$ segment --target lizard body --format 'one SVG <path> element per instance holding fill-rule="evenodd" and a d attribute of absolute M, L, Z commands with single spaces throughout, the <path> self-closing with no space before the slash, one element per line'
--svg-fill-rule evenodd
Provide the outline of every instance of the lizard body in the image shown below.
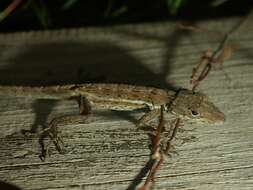
<path fill-rule="evenodd" d="M 225 116 L 209 99 L 206 95 L 188 90 L 182 89 L 177 91 L 160 89 L 156 88 L 121 84 L 78 84 L 76 85 L 48 86 L 46 87 L 0 86 L 0 95 L 20 97 L 29 97 L 43 99 L 70 99 L 76 97 L 83 97 L 85 100 L 85 104 L 92 108 L 99 108 L 113 110 L 133 110 L 143 108 L 148 108 L 152 113 L 152 110 L 159 110 L 163 106 L 166 111 L 179 117 L 203 122 L 214 123 L 219 123 L 225 121 Z"/>

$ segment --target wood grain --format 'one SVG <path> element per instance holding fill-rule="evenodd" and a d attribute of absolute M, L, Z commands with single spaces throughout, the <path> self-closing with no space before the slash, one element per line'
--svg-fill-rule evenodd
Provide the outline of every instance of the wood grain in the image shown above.
<path fill-rule="evenodd" d="M 216 48 L 221 38 L 216 32 L 225 33 L 241 19 L 235 18 L 213 21 L 206 21 L 197 24 L 213 32 L 192 32 L 180 30 L 175 23 L 166 22 L 153 24 L 144 24 L 128 25 L 104 28 L 92 28 L 36 32 L 26 32 L 0 35 L 0 84 L 17 85 L 36 85 L 65 84 L 89 82 L 110 82 L 134 84 L 168 88 L 179 87 L 190 88 L 189 81 L 192 69 L 198 62 L 203 52 L 209 48 Z M 37 135 L 26 137 L 22 135 L 21 130 L 36 129 L 41 132 L 41 126 L 56 116 L 78 114 L 78 106 L 71 101 L 45 101 L 27 98 L 15 98 L 0 96 L 0 178 L 2 182 L 11 183 L 25 190 L 88 189 L 133 189 L 145 175 L 145 167 L 148 163 L 150 155 L 150 139 L 144 131 L 137 130 L 134 123 L 141 113 L 112 112 L 96 110 L 86 123 L 82 124 L 62 126 L 66 154 L 59 154 L 51 147 L 51 155 L 45 162 L 41 162 L 39 158 L 40 148 Z M 237 46 L 231 58 L 225 62 L 223 70 L 212 71 L 208 79 L 201 84 L 199 90 L 209 95 L 213 101 L 226 115 L 227 121 L 222 125 L 209 125 L 186 123 L 183 131 L 179 133 L 175 149 L 178 153 L 167 159 L 156 178 L 155 189 L 192 189 L 199 190 L 218 189 L 229 190 L 233 189 L 248 190 L 253 188 L 253 86 L 252 67 L 253 27 L 252 20 L 248 20 L 232 37 L 229 42 Z"/>

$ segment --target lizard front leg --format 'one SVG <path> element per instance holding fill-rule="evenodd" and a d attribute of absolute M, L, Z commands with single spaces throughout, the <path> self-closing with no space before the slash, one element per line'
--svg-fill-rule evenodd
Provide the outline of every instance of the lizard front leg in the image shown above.
<path fill-rule="evenodd" d="M 143 127 L 153 120 L 157 118 L 158 118 L 158 117 L 160 114 L 160 109 L 154 109 L 152 110 L 151 110 L 143 115 L 138 121 L 136 125 L 139 128 Z"/>
<path fill-rule="evenodd" d="M 55 146 L 58 152 L 62 153 L 64 144 L 60 134 L 59 126 L 62 126 L 67 124 L 78 123 L 83 123 L 89 116 L 91 112 L 91 108 L 89 103 L 87 99 L 85 97 L 79 96 L 77 97 L 71 98 L 77 100 L 79 107 L 79 111 L 80 115 L 74 115 L 55 117 L 57 118 L 52 119 L 48 125 L 48 127 L 44 129 L 40 137 L 39 141 L 41 145 L 42 149 L 42 153 L 41 153 L 40 158 L 43 162 L 48 154 L 48 150 L 51 143 L 53 143 Z M 45 147 L 44 143 L 44 140 L 46 137 L 50 137 L 50 142 Z"/>

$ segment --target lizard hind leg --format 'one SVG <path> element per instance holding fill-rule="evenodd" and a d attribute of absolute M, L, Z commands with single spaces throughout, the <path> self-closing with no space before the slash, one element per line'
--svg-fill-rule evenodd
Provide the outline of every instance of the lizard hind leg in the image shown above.
<path fill-rule="evenodd" d="M 50 121 L 48 125 L 42 132 L 40 137 L 39 142 L 42 148 L 42 151 L 40 157 L 40 158 L 43 162 L 45 159 L 49 154 L 49 147 L 52 143 L 55 145 L 56 149 L 59 153 L 63 153 L 63 151 L 64 143 L 60 134 L 61 132 L 59 129 L 60 126 L 63 126 L 69 124 L 73 124 L 84 123 L 87 118 L 89 117 L 91 110 L 90 105 L 87 100 L 87 99 L 81 96 L 73 98 L 77 100 L 79 107 L 79 111 L 80 115 L 76 115 L 60 116 L 55 118 Z M 44 140 L 48 136 L 50 140 L 48 144 L 45 147 Z"/>
<path fill-rule="evenodd" d="M 62 126 L 73 124 L 81 124 L 85 123 L 85 122 L 89 116 L 90 115 L 71 115 L 65 116 L 67 115 L 58 117 L 52 119 L 48 125 L 42 132 L 40 136 L 39 142 L 42 148 L 42 151 L 40 157 L 40 158 L 43 162 L 48 155 L 49 155 L 49 147 L 52 143 L 54 144 L 56 149 L 59 153 L 63 153 L 64 152 L 63 150 L 64 144 L 63 140 L 61 136 L 61 131 L 59 128 Z M 48 136 L 50 140 L 49 140 L 49 144 L 45 145 L 44 141 Z"/>

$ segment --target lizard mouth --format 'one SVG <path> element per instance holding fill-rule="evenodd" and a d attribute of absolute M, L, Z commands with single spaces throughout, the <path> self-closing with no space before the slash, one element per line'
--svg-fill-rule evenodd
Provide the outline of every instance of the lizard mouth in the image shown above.
<path fill-rule="evenodd" d="M 207 101 L 202 104 L 203 109 L 201 109 L 201 114 L 202 112 L 201 118 L 203 118 L 207 123 L 216 124 L 220 124 L 224 122 L 225 120 L 225 116 L 223 112 L 221 112 L 219 108 L 212 103 L 208 101 Z M 209 111 L 206 111 L 207 110 Z"/>
<path fill-rule="evenodd" d="M 208 114 L 205 116 L 208 123 L 215 124 L 221 124 L 225 122 L 225 115 L 224 113 L 220 111 L 216 111 L 215 113 Z"/>

